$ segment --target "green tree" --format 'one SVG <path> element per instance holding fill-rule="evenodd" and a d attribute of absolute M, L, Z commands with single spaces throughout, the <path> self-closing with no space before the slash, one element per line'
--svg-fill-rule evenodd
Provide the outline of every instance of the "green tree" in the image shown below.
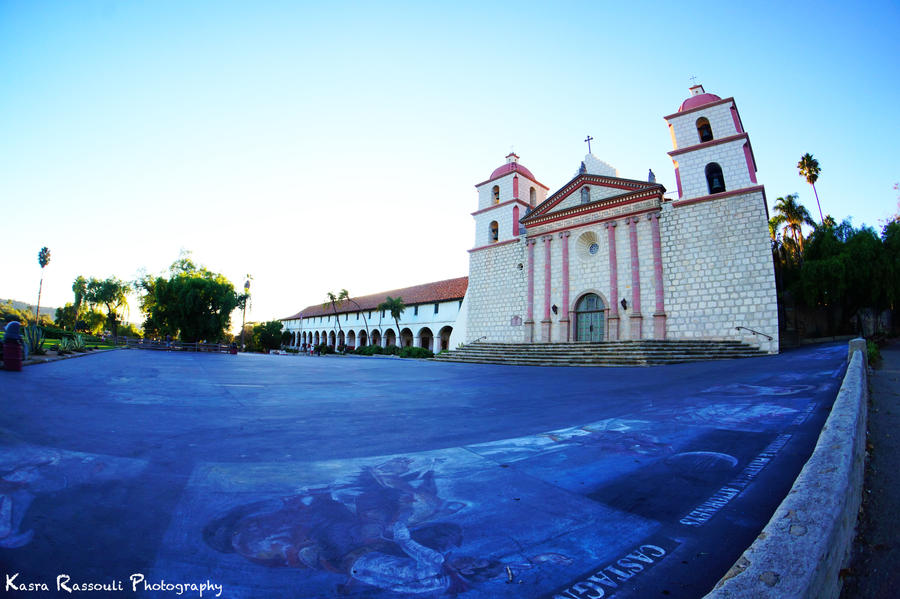
<path fill-rule="evenodd" d="M 79 275 L 73 283 L 72 288 L 74 296 L 74 301 L 73 305 L 75 312 L 76 322 L 80 319 L 81 313 L 85 304 L 85 298 L 87 291 L 87 279 L 84 277 Z"/>
<path fill-rule="evenodd" d="M 783 226 L 785 233 L 790 235 L 793 244 L 787 244 L 787 237 L 783 236 L 783 244 L 791 251 L 795 258 L 799 258 L 800 254 L 803 250 L 804 239 L 802 228 L 803 224 L 814 225 L 807 209 L 799 203 L 797 194 L 790 194 L 784 197 L 777 198 L 774 207 L 775 216 L 770 221 L 770 233 L 773 223 L 775 228 Z"/>
<path fill-rule="evenodd" d="M 14 306 L 12 300 L 8 300 L 0 305 L 0 322 L 12 321 L 16 321 L 24 324 L 32 317 Z"/>
<path fill-rule="evenodd" d="M 252 339 L 254 347 L 267 352 L 268 350 L 277 349 L 281 346 L 282 338 L 282 323 L 279 321 L 269 321 L 264 323 L 258 324 L 253 327 Z"/>
<path fill-rule="evenodd" d="M 74 306 L 71 302 L 67 302 L 64 307 L 57 307 L 55 314 L 55 321 L 57 325 L 62 328 L 74 331 L 77 325 L 77 319 Z"/>
<path fill-rule="evenodd" d="M 406 307 L 401 297 L 394 298 L 387 296 L 384 302 L 380 303 L 377 308 L 379 310 L 385 310 L 389 312 L 394 320 L 397 327 L 397 342 L 399 345 L 400 336 L 399 318 L 405 310 Z"/>
<path fill-rule="evenodd" d="M 92 308 L 99 305 L 105 307 L 107 313 L 106 317 L 110 325 L 114 339 L 118 337 L 118 326 L 120 319 L 120 311 L 127 310 L 127 297 L 132 289 L 129 284 L 114 277 L 110 277 L 104 280 L 99 280 L 92 277 L 87 283 L 86 287 L 85 300 Z"/>
<path fill-rule="evenodd" d="M 821 171 L 818 161 L 810 153 L 806 153 L 801 158 L 797 166 L 799 171 L 799 175 L 804 178 L 813 188 L 820 214 L 820 222 L 824 220 L 815 185 Z"/>
<path fill-rule="evenodd" d="M 81 316 L 77 322 L 77 328 L 85 331 L 93 335 L 98 335 L 102 333 L 105 324 L 108 317 L 98 310 L 89 309 L 87 310 L 82 310 Z"/>
<path fill-rule="evenodd" d="M 38 262 L 41 268 L 41 275 L 39 287 L 39 291 L 37 303 L 35 311 L 36 316 L 35 325 L 39 324 L 40 318 L 40 301 L 42 289 L 43 274 L 44 268 L 50 263 L 50 250 L 45 246 L 39 251 L 38 258 Z"/>
<path fill-rule="evenodd" d="M 143 327 L 146 335 L 171 335 L 187 342 L 206 341 L 220 341 L 229 327 L 231 315 L 234 310 L 243 306 L 243 299 L 236 292 L 232 283 L 224 276 L 195 265 L 188 255 L 184 254 L 170 266 L 168 276 L 147 276 L 137 283 L 142 290 L 140 302 L 145 319 Z"/>
<path fill-rule="evenodd" d="M 884 267 L 885 287 L 885 294 L 888 305 L 891 309 L 896 309 L 900 303 L 900 216 L 885 225 L 882 231 L 883 252 L 882 257 Z"/>

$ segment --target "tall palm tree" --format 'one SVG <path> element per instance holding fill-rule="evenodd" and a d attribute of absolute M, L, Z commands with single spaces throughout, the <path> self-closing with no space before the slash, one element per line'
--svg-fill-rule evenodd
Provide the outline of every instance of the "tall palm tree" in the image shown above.
<path fill-rule="evenodd" d="M 774 210 L 776 214 L 772 219 L 779 226 L 783 225 L 786 233 L 790 234 L 794 242 L 795 252 L 798 256 L 803 248 L 803 241 L 802 224 L 815 226 L 808 211 L 803 205 L 799 203 L 797 194 L 790 194 L 786 196 L 777 198 L 774 206 Z"/>
<path fill-rule="evenodd" d="M 40 325 L 40 312 L 39 312 L 41 292 L 42 292 L 43 270 L 50 262 L 50 250 L 44 245 L 39 252 L 38 257 L 38 261 L 41 268 L 41 274 L 37 304 L 35 314 L 35 325 Z"/>
<path fill-rule="evenodd" d="M 75 326 L 76 331 L 85 303 L 87 291 L 87 281 L 84 277 L 79 275 L 73 283 L 72 288 L 74 296 Z"/>
<path fill-rule="evenodd" d="M 346 300 L 354 305 L 359 310 L 363 317 L 366 330 L 367 337 L 366 338 L 368 343 L 371 343 L 371 339 L 369 329 L 365 312 L 362 310 L 360 305 L 354 300 L 350 298 L 349 293 L 346 289 L 342 289 L 341 292 L 342 295 L 346 296 Z"/>
<path fill-rule="evenodd" d="M 345 300 L 349 299 L 349 295 L 346 289 L 342 289 L 338 294 L 329 291 L 326 295 L 328 300 L 323 304 L 323 308 L 326 309 L 330 302 L 335 316 L 339 331 L 342 335 L 342 329 L 337 311 L 337 307 L 341 305 Z"/>
<path fill-rule="evenodd" d="M 387 296 L 385 301 L 378 305 L 377 310 L 385 310 L 389 311 L 394 320 L 397 327 L 397 341 L 399 344 L 400 335 L 399 318 L 405 310 L 406 307 L 401 297 L 394 298 Z"/>
<path fill-rule="evenodd" d="M 820 214 L 820 222 L 824 220 L 816 189 L 815 184 L 821 171 L 818 161 L 810 153 L 806 153 L 801 158 L 798 164 L 799 173 L 813 188 Z"/>

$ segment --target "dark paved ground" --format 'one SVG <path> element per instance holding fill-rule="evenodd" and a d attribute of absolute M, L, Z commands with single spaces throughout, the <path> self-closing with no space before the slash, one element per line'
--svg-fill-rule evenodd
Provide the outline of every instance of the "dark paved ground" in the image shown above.
<path fill-rule="evenodd" d="M 870 456 L 867 466 L 862 515 L 849 576 L 845 577 L 845 585 L 841 596 L 845 599 L 892 599 L 900 596 L 900 342 L 882 349 L 883 362 L 869 379 L 871 394 L 868 417 L 869 445 Z"/>
<path fill-rule="evenodd" d="M 15 585 L 47 583 L 51 593 L 20 593 L 24 596 L 54 596 L 57 575 L 68 574 L 72 583 L 123 584 L 123 592 L 85 593 L 81 596 L 199 596 L 199 591 L 172 586 L 131 594 L 131 575 L 143 576 L 145 584 L 222 584 L 222 597 L 641 597 L 700 597 L 725 572 L 761 529 L 809 455 L 845 370 L 845 344 L 807 348 L 773 357 L 639 369 L 539 368 L 415 362 L 390 359 L 242 356 L 120 351 L 26 368 L 22 373 L 0 372 L 0 570 Z"/>

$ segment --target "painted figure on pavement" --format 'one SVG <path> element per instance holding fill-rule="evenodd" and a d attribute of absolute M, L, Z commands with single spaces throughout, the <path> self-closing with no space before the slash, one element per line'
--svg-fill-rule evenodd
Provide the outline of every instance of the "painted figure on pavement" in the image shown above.
<path fill-rule="evenodd" d="M 444 500 L 439 496 L 434 473 L 434 459 L 429 468 L 414 470 L 410 458 L 394 458 L 373 467 L 365 467 L 348 483 L 307 490 L 301 494 L 240 506 L 208 524 L 203 533 L 208 545 L 224 553 L 235 553 L 254 563 L 270 567 L 304 568 L 344 575 L 337 591 L 342 594 L 378 589 L 414 595 L 456 595 L 484 582 L 512 576 L 512 569 L 498 560 L 457 554 L 463 539 L 462 527 L 451 522 L 440 521 L 465 507 L 465 503 Z M 531 557 L 526 564 L 515 564 L 516 570 L 544 563 L 555 565 L 572 563 L 568 557 L 554 552 Z"/>
<path fill-rule="evenodd" d="M 204 527 L 204 539 L 217 551 L 239 554 L 250 561 L 264 566 L 305 568 L 342 574 L 347 577 L 338 589 L 342 594 L 369 587 L 412 594 L 457 594 L 480 582 L 502 576 L 506 570 L 500 561 L 455 555 L 451 552 L 462 543 L 462 529 L 456 524 L 439 521 L 463 508 L 464 503 L 443 500 L 438 494 L 433 467 L 418 471 L 411 469 L 412 459 L 395 458 L 376 466 L 363 468 L 351 483 L 309 490 L 297 495 L 237 507 Z"/>

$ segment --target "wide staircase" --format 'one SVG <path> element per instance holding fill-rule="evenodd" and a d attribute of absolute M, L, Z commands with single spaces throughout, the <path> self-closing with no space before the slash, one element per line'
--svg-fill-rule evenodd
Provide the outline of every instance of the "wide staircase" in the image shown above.
<path fill-rule="evenodd" d="M 731 359 L 764 356 L 768 354 L 750 345 L 736 341 L 686 340 L 641 340 L 637 341 L 613 341 L 597 343 L 504 343 L 476 342 L 465 345 L 455 350 L 435 356 L 435 361 L 541 366 L 649 366 L 698 361 Z"/>

